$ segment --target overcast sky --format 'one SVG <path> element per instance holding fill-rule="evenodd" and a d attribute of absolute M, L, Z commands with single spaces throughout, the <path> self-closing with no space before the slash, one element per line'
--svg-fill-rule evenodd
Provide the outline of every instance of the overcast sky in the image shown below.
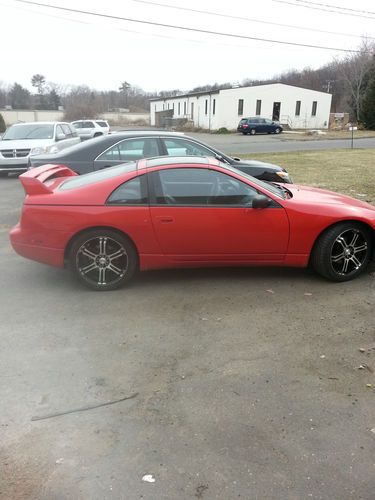
<path fill-rule="evenodd" d="M 85 84 L 97 89 L 118 89 L 121 82 L 126 81 L 147 91 L 175 89 L 187 90 L 208 83 L 240 82 L 246 78 L 266 78 L 293 68 L 300 69 L 308 66 L 316 68 L 336 57 L 345 57 L 344 53 L 334 50 L 322 50 L 231 38 L 159 27 L 125 21 L 118 21 L 23 4 L 13 0 L 0 0 L 0 23 L 2 40 L 0 82 L 11 83 L 16 81 L 31 89 L 30 79 L 33 74 L 41 73 L 50 81 L 62 84 Z M 226 2 L 207 0 L 151 0 L 146 3 L 134 0 L 35 0 L 46 4 L 136 19 L 268 39 L 348 49 L 357 49 L 363 35 L 375 36 L 375 2 L 371 0 L 310 0 L 315 3 L 336 5 L 356 10 L 353 16 L 302 7 L 301 0 L 233 0 Z M 220 15 L 211 15 L 160 6 L 161 3 L 177 7 L 209 11 Z M 273 25 L 225 16 L 235 16 L 256 20 L 297 26 L 301 29 Z M 305 28 L 345 33 L 340 35 L 309 31 Z"/>

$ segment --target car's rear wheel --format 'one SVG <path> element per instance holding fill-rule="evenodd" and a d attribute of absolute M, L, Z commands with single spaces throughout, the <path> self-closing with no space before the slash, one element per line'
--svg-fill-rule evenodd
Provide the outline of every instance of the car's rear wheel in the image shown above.
<path fill-rule="evenodd" d="M 256 130 L 255 129 L 251 129 L 250 131 L 250 135 L 255 135 L 256 134 Z"/>
<path fill-rule="evenodd" d="M 345 222 L 334 225 L 320 236 L 314 248 L 311 261 L 314 268 L 318 273 L 328 279 L 341 282 L 350 280 L 361 274 L 365 269 L 371 257 L 372 245 L 372 240 L 370 232 L 366 227 L 354 222 Z"/>
<path fill-rule="evenodd" d="M 93 138 L 101 136 L 104 134 L 100 133 L 95 133 L 93 137 L 95 137 Z"/>
<path fill-rule="evenodd" d="M 70 252 L 70 267 L 75 275 L 81 283 L 94 290 L 104 291 L 117 289 L 129 281 L 134 275 L 138 267 L 138 257 L 136 249 L 130 240 L 124 235 L 115 231 L 107 229 L 99 229 L 85 232 L 78 237 L 73 243 Z"/>
<path fill-rule="evenodd" d="M 281 130 L 279 127 L 275 129 L 275 134 L 279 134 L 281 131 Z"/>

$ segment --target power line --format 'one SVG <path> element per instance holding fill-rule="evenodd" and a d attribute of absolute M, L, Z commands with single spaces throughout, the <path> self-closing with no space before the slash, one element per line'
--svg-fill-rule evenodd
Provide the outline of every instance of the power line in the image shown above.
<path fill-rule="evenodd" d="M 215 31 L 206 30 L 169 24 L 123 17 L 75 9 L 65 7 L 55 6 L 27 0 L 15 0 L 16 2 L 59 10 L 94 16 L 102 18 L 118 20 L 142 24 L 147 25 L 151 25 L 166 28 L 183 30 L 185 31 L 202 33 L 211 35 L 231 37 L 233 38 L 242 39 L 279 44 L 293 46 L 326 50 L 330 50 L 349 53 L 360 52 L 359 50 L 352 50 L 334 47 L 324 46 L 283 41 L 278 40 L 247 36 Z"/>
<path fill-rule="evenodd" d="M 231 15 L 204 10 L 195 9 L 167 4 L 154 2 L 146 0 L 130 0 L 134 2 L 155 6 L 171 8 L 172 9 L 209 15 L 225 18 L 252 22 L 281 27 L 285 27 L 295 29 L 320 33 L 349 37 L 362 38 L 362 36 L 353 34 L 323 30 L 308 27 L 304 26 L 299 26 L 287 24 L 268 21 L 252 18 Z M 374 37 L 366 37 L 368 38 L 375 39 Z"/>
<path fill-rule="evenodd" d="M 366 16 L 361 14 L 351 13 L 338 10 L 328 9 L 316 6 L 312 6 L 311 4 L 307 5 L 308 4 L 305 5 L 297 3 L 292 3 L 291 1 L 285 0 L 271 0 L 278 3 L 291 5 L 295 7 L 302 7 L 310 9 L 333 13 L 343 15 L 362 18 L 375 20 L 375 17 Z"/>
<path fill-rule="evenodd" d="M 88 21 L 84 21 L 46 13 L 47 12 L 39 12 L 22 6 L 18 6 L 5 4 L 0 3 L 0 7 L 9 7 L 34 14 L 48 17 L 65 21 L 70 22 L 82 24 L 86 26 L 96 26 L 98 25 Z M 151 33 L 145 33 L 141 31 L 133 30 L 126 28 L 126 29 L 118 27 L 112 28 L 114 27 L 104 24 L 100 24 L 104 29 L 108 29 L 150 37 L 153 37 L 171 40 L 175 40 L 175 37 L 161 34 Z M 201 44 L 205 44 L 210 43 L 210 41 L 200 40 L 189 38 L 183 38 L 182 40 L 192 43 Z M 247 45 L 235 43 L 215 42 L 228 47 L 236 47 L 245 48 Z"/>
<path fill-rule="evenodd" d="M 369 11 L 357 9 L 354 9 L 346 7 L 338 6 L 330 4 L 319 3 L 306 0 L 294 0 L 297 2 L 314 5 L 321 6 L 329 8 L 333 8 L 338 10 L 347 11 L 366 14 L 375 15 L 375 11 Z"/>

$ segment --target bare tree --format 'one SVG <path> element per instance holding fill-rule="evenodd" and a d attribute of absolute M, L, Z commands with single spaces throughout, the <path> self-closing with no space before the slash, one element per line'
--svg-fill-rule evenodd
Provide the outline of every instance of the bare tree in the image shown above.
<path fill-rule="evenodd" d="M 371 66 L 375 52 L 375 43 L 364 39 L 360 47 L 360 52 L 352 53 L 349 54 L 343 59 L 335 61 L 338 75 L 342 79 L 348 95 L 348 102 L 352 110 L 356 120 L 359 121 L 361 112 L 361 108 L 366 84 L 367 84 L 367 76 Z"/>
<path fill-rule="evenodd" d="M 106 109 L 100 93 L 94 91 L 86 86 L 73 87 L 68 95 L 66 95 L 64 99 L 65 105 L 65 119 L 69 121 L 85 118 L 95 118 Z"/>

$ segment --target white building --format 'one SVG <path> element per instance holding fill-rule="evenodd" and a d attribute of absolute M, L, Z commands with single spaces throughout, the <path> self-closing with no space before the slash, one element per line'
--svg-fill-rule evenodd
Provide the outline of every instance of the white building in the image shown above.
<path fill-rule="evenodd" d="M 186 119 L 192 122 L 193 126 L 213 130 L 223 127 L 229 129 L 236 129 L 241 118 L 259 116 L 277 121 L 287 125 L 291 128 L 315 128 L 319 129 L 328 128 L 332 94 L 283 84 L 277 83 L 264 85 L 233 88 L 213 91 L 192 93 L 171 97 L 152 99 L 150 104 L 151 120 L 151 125 L 161 126 L 160 117 L 164 115 L 173 118 Z"/>

